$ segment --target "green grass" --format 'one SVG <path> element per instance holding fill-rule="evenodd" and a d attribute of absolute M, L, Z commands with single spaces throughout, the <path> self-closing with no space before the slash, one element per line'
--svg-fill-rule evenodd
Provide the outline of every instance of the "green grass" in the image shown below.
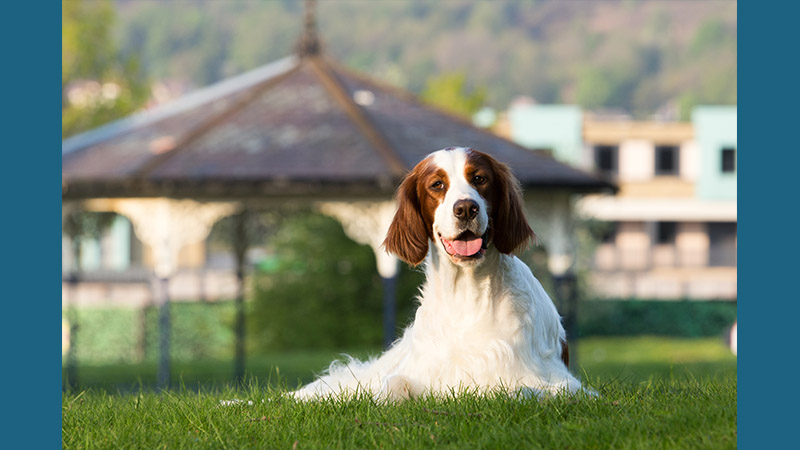
<path fill-rule="evenodd" d="M 310 381 L 328 366 L 332 360 L 342 357 L 341 352 L 330 350 L 300 351 L 288 353 L 275 353 L 249 357 L 246 361 L 246 375 L 251 378 L 258 378 L 274 386 L 279 382 L 293 386 Z M 83 365 L 78 368 L 77 375 L 79 386 L 105 390 L 111 392 L 135 392 L 142 388 L 154 390 L 157 378 L 157 362 L 149 362 L 140 364 Z M 217 360 L 209 359 L 194 361 L 174 361 L 171 368 L 171 386 L 184 386 L 190 389 L 228 384 L 233 379 L 233 364 L 231 360 Z M 380 351 L 378 349 L 371 351 L 359 351 L 349 352 L 352 356 L 363 358 Z M 61 370 L 66 377 L 66 369 Z"/>
<path fill-rule="evenodd" d="M 476 397 L 468 393 L 445 399 L 423 399 L 395 405 L 376 404 L 365 397 L 346 402 L 297 403 L 281 398 L 274 370 L 272 380 L 251 378 L 241 387 L 232 386 L 199 369 L 194 373 L 211 381 L 195 387 L 183 386 L 159 394 L 145 388 L 133 394 L 118 394 L 101 387 L 64 393 L 62 403 L 62 442 L 64 448 L 379 448 L 593 448 L 636 449 L 736 448 L 736 360 L 717 339 L 683 340 L 660 338 L 605 338 L 580 341 L 581 377 L 601 392 L 601 398 L 559 398 L 544 400 L 515 400 L 500 396 Z M 283 356 L 283 364 L 294 362 L 293 370 L 323 368 L 322 354 Z M 253 401 L 253 405 L 220 406 L 220 400 L 233 398 Z"/>

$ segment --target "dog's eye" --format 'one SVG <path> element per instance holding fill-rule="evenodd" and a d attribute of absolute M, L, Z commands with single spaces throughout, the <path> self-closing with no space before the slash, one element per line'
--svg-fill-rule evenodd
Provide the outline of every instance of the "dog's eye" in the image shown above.
<path fill-rule="evenodd" d="M 444 183 L 441 181 L 436 181 L 430 186 L 432 190 L 437 191 L 439 191 L 443 189 L 444 187 Z"/>
<path fill-rule="evenodd" d="M 474 175 L 472 179 L 472 183 L 475 185 L 481 185 L 487 182 L 487 178 L 483 176 L 478 175 Z"/>

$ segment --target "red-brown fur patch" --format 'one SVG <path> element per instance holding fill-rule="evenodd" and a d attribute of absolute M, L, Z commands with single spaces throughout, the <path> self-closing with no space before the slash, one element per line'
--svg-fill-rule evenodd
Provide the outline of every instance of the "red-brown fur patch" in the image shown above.
<path fill-rule="evenodd" d="M 536 236 L 527 221 L 524 211 L 521 189 L 518 182 L 507 165 L 499 162 L 487 154 L 473 150 L 469 150 L 465 174 L 471 181 L 471 176 L 489 174 L 489 179 L 484 188 L 475 187 L 478 191 L 490 203 L 490 225 L 492 229 L 491 240 L 499 252 L 507 254 L 523 250 Z"/>
<path fill-rule="evenodd" d="M 385 250 L 396 255 L 402 260 L 413 266 L 419 265 L 424 259 L 428 251 L 428 240 L 433 239 L 432 230 L 435 210 L 444 198 L 449 182 L 446 172 L 431 163 L 431 159 L 427 158 L 418 164 L 404 179 L 399 187 L 397 195 L 399 206 L 383 243 Z M 441 181 L 444 188 L 440 191 L 431 190 L 431 186 L 437 181 Z"/>

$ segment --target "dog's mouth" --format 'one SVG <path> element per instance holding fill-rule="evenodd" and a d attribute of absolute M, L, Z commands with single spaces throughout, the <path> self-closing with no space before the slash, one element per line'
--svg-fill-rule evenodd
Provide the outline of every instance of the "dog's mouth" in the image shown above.
<path fill-rule="evenodd" d="M 481 236 L 469 230 L 462 232 L 452 240 L 446 239 L 439 234 L 440 239 L 444 249 L 448 255 L 457 259 L 477 259 L 483 257 L 488 245 L 488 237 L 489 231 L 487 227 L 487 231 Z"/>

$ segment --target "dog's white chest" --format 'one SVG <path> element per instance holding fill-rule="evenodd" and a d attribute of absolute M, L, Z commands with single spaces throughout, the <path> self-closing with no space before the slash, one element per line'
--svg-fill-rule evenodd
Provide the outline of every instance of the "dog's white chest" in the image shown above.
<path fill-rule="evenodd" d="M 496 378 L 516 360 L 522 344 L 519 340 L 521 322 L 515 315 L 509 302 L 502 299 L 478 299 L 470 298 L 458 304 L 437 304 L 422 302 L 414 323 L 399 344 L 407 354 L 399 371 L 409 376 L 437 380 L 449 385 L 458 384 L 470 385 L 487 383 L 487 378 Z"/>

